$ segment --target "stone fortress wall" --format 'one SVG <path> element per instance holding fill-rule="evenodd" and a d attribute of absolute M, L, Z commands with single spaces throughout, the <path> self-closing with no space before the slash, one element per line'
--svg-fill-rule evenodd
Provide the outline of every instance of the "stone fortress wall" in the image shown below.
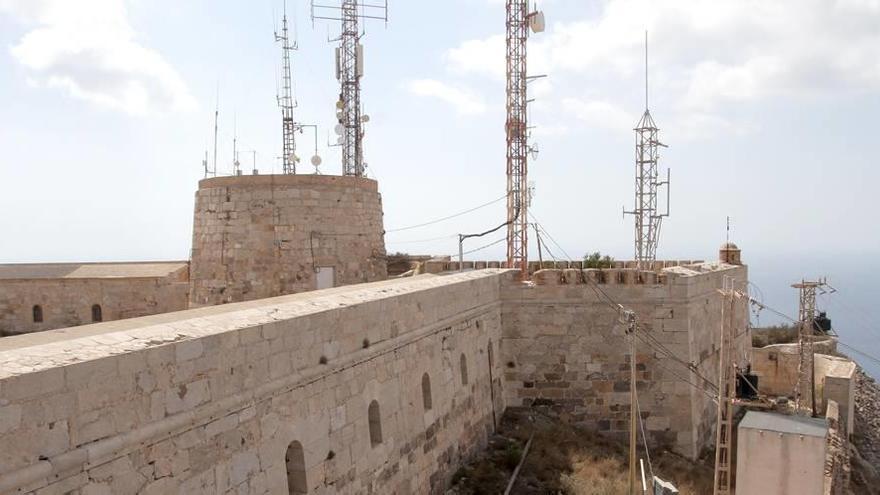
<path fill-rule="evenodd" d="M 637 372 L 641 414 L 654 445 L 663 445 L 694 459 L 713 442 L 715 407 L 712 397 L 716 392 L 688 370 L 684 363 L 694 365 L 701 375 L 717 384 L 717 363 L 720 332 L 721 290 L 724 278 L 747 281 L 747 267 L 715 263 L 682 264 L 658 273 L 631 269 L 578 270 L 541 270 L 532 275 L 533 284 L 505 284 L 502 294 L 502 358 L 505 368 L 503 387 L 506 405 L 514 407 L 547 406 L 563 419 L 608 434 L 623 437 L 629 432 L 630 337 L 618 309 L 609 303 L 609 299 L 635 311 L 643 335 L 637 342 Z M 747 303 L 743 298 L 737 302 L 736 328 L 747 328 Z M 751 343 L 749 334 L 743 331 L 736 340 L 737 355 L 744 359 Z M 669 358 L 664 352 L 669 351 L 678 359 Z"/>
<path fill-rule="evenodd" d="M 0 493 L 156 493 L 438 493 L 461 460 L 481 448 L 504 406 L 500 391 L 490 390 L 490 377 L 501 375 L 500 365 L 493 357 L 500 339 L 500 271 L 383 282 L 188 311 L 178 313 L 7 338 L 0 342 Z"/>
<path fill-rule="evenodd" d="M 114 263 L 68 263 L 0 265 L 0 336 L 76 326 L 97 321 L 107 321 L 182 310 L 187 307 L 189 286 L 187 261 L 174 262 Z"/>
<path fill-rule="evenodd" d="M 377 182 L 371 179 L 343 176 L 317 175 L 264 175 L 209 178 L 201 181 L 195 197 L 191 276 L 191 307 L 259 299 L 309 290 L 386 279 L 386 270 L 382 205 Z"/>
<path fill-rule="evenodd" d="M 399 279 L 1 339 L 0 343 L 0 493 L 64 493 L 71 490 L 102 490 L 117 493 L 441 493 L 462 460 L 481 448 L 505 407 L 543 403 L 571 420 L 614 434 L 627 403 L 621 386 L 623 369 L 628 367 L 628 346 L 614 315 L 600 306 L 591 287 L 599 287 L 636 310 L 647 331 L 712 378 L 718 288 L 724 276 L 746 277 L 746 267 L 715 263 L 673 268 L 641 277 L 633 270 L 543 270 L 530 282 L 521 282 L 513 270 L 493 269 Z M 708 441 L 705 431 L 714 419 L 714 409 L 701 392 L 667 374 L 674 365 L 641 347 L 643 413 L 653 436 L 666 440 L 674 450 L 693 457 Z"/>

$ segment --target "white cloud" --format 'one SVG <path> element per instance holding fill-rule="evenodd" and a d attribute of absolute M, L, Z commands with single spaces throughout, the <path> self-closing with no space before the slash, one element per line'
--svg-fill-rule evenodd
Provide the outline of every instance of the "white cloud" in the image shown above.
<path fill-rule="evenodd" d="M 667 136 L 674 136 L 677 141 L 696 140 L 710 138 L 720 135 L 731 136 L 740 136 L 756 132 L 758 128 L 756 124 L 738 122 L 734 122 L 718 114 L 704 113 L 697 111 L 692 111 L 674 115 L 662 129 L 663 134 Z"/>
<path fill-rule="evenodd" d="M 593 127 L 605 128 L 612 130 L 620 130 L 633 128 L 638 118 L 619 107 L 606 101 L 591 100 L 587 101 L 575 98 L 564 98 L 562 102 L 564 110 L 578 119 Z"/>
<path fill-rule="evenodd" d="M 454 106 L 458 113 L 464 115 L 472 115 L 481 114 L 486 111 L 486 106 L 481 97 L 469 89 L 465 88 L 455 87 L 440 81 L 429 79 L 420 79 L 411 81 L 406 84 L 406 88 L 412 93 L 421 96 L 435 97 Z"/>
<path fill-rule="evenodd" d="M 569 134 L 571 130 L 569 126 L 562 124 L 551 124 L 547 125 L 539 124 L 532 130 L 532 135 L 535 137 L 554 137 L 565 136 Z"/>
<path fill-rule="evenodd" d="M 455 73 L 475 73 L 489 76 L 493 78 L 503 80 L 506 74 L 505 55 L 505 37 L 501 35 L 495 35 L 482 40 L 469 40 L 462 43 L 457 47 L 448 50 L 445 56 L 449 68 Z"/>
<path fill-rule="evenodd" d="M 582 91 L 590 97 L 577 105 L 575 114 L 582 120 L 607 127 L 593 116 L 605 113 L 622 116 L 595 100 L 614 107 L 633 108 L 643 70 L 643 31 L 649 30 L 651 41 L 651 102 L 659 102 L 681 122 L 670 127 L 696 130 L 689 123 L 698 122 L 710 128 L 741 131 L 752 126 L 724 120 L 725 105 L 758 102 L 771 98 L 798 98 L 880 90 L 880 0 L 617 0 L 599 2 L 599 11 L 592 17 L 568 20 L 554 19 L 554 9 L 547 9 L 548 31 L 529 38 L 529 74 L 549 73 L 557 88 Z M 469 74 L 497 79 L 504 78 L 504 36 L 497 34 L 482 39 L 468 40 L 447 51 L 445 58 L 449 70 L 459 76 Z M 704 133 L 689 132 L 690 137 Z"/>
<path fill-rule="evenodd" d="M 12 56 L 31 72 L 29 79 L 43 86 L 63 89 L 74 97 L 125 112 L 138 115 L 171 110 L 187 110 L 195 107 L 195 102 L 183 80 L 174 68 L 157 52 L 140 44 L 136 39 L 136 33 L 129 24 L 123 0 L 0 0 L 0 13 L 6 12 L 26 24 L 34 26 L 11 49 Z"/>

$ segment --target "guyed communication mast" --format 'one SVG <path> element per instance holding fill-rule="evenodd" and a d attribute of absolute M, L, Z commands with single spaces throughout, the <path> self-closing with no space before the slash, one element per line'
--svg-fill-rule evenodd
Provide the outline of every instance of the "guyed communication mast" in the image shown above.
<path fill-rule="evenodd" d="M 651 269 L 655 259 L 662 219 L 669 216 L 669 168 L 665 182 L 660 180 L 658 166 L 660 147 L 667 147 L 659 139 L 659 131 L 650 113 L 648 106 L 648 40 L 646 31 L 645 36 L 645 110 L 635 129 L 636 139 L 635 167 L 636 171 L 635 186 L 635 205 L 632 211 L 624 211 L 624 215 L 629 214 L 635 216 L 635 237 L 634 242 L 635 260 L 640 270 Z M 667 194 L 666 211 L 661 213 L 658 201 L 658 190 L 665 185 Z"/>
<path fill-rule="evenodd" d="M 531 9 L 528 0 L 506 0 L 506 59 L 507 75 L 506 86 L 507 114 L 505 127 L 507 148 L 507 267 L 521 270 L 523 278 L 528 277 L 528 218 L 529 196 L 528 165 L 529 154 L 535 151 L 529 144 L 528 109 L 529 101 L 527 87 L 530 78 L 527 72 L 527 45 L 530 28 L 535 34 L 545 30 L 545 20 L 543 12 Z"/>
<path fill-rule="evenodd" d="M 294 109 L 298 106 L 293 91 L 293 84 L 291 60 L 291 52 L 297 49 L 297 44 L 295 40 L 291 43 L 288 24 L 286 1 L 284 3 L 280 35 L 276 28 L 274 35 L 276 42 L 280 43 L 282 52 L 281 87 L 276 98 L 282 114 L 282 167 L 283 174 L 297 174 L 297 164 L 300 160 L 296 153 L 296 133 L 302 133 L 305 128 L 313 128 L 315 135 L 315 152 L 310 161 L 316 170 L 321 163 L 321 159 L 317 152 L 317 126 L 312 124 L 305 124 L 294 121 Z"/>
<path fill-rule="evenodd" d="M 799 290 L 798 359 L 797 378 L 794 390 L 795 406 L 798 411 L 810 410 L 813 417 L 817 417 L 818 413 L 815 394 L 814 356 L 815 357 L 814 345 L 816 325 L 817 308 L 816 295 L 837 291 L 829 285 L 824 277 L 817 280 L 803 280 L 799 283 L 795 283 L 791 286 Z M 805 404 L 807 392 L 809 393 L 810 405 Z"/>
<path fill-rule="evenodd" d="M 338 123 L 334 128 L 338 137 L 336 145 L 342 148 L 342 175 L 360 177 L 364 176 L 366 165 L 364 161 L 363 139 L 364 135 L 363 126 L 370 118 L 362 112 L 360 81 L 364 74 L 364 51 L 361 42 L 364 32 L 359 25 L 361 20 L 381 20 L 388 24 L 388 3 L 381 4 L 358 0 L 341 0 L 338 5 L 321 4 L 311 0 L 311 14 L 313 25 L 315 20 L 329 20 L 341 22 L 341 31 L 339 37 L 333 40 L 339 42 L 339 46 L 335 49 L 336 69 L 336 77 L 340 84 L 340 94 L 336 106 L 336 115 Z"/>

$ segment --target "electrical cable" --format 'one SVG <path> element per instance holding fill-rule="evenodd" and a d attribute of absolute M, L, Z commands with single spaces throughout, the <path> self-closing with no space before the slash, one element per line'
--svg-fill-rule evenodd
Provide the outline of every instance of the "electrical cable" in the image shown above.
<path fill-rule="evenodd" d="M 636 322 L 636 332 L 643 336 L 639 338 L 648 345 L 668 358 L 680 364 L 713 389 L 717 391 L 719 387 L 715 383 L 701 374 L 696 368 L 695 364 L 686 362 L 680 358 L 672 351 L 652 335 L 641 325 Z M 586 277 L 581 269 L 580 273 L 582 278 L 588 286 L 590 286 L 600 299 L 604 298 L 607 302 L 610 308 L 619 314 L 623 314 L 623 306 L 617 302 L 594 281 Z M 562 251 L 564 255 L 570 258 L 570 256 L 558 242 L 554 239 L 533 214 L 530 211 L 529 214 L 535 222 L 539 225 L 542 232 L 548 238 Z M 696 387 L 693 383 L 689 382 Z"/>
<path fill-rule="evenodd" d="M 713 390 L 717 392 L 718 388 L 716 384 L 695 370 L 695 367 L 690 364 L 685 362 L 673 354 L 668 354 L 661 351 L 661 352 L 666 358 L 683 366 Z M 645 339 L 641 335 L 637 338 L 654 350 L 659 352 L 659 349 L 651 342 Z M 688 380 L 686 382 L 701 390 L 705 391 L 705 388 L 699 386 Z M 658 364 L 661 362 L 654 357 Z M 639 331 L 637 326 L 637 336 Z M 667 371 L 673 372 L 667 368 Z"/>
<path fill-rule="evenodd" d="M 542 245 L 546 251 L 555 262 L 560 260 L 558 260 L 558 259 L 553 253 L 547 245 L 546 243 L 542 243 Z M 541 225 L 536 222 L 535 224 L 538 228 L 538 229 L 546 234 L 546 232 Z M 540 237 L 537 242 L 541 242 Z"/>
<path fill-rule="evenodd" d="M 650 454 L 650 450 L 648 444 L 648 439 L 645 433 L 644 423 L 642 417 L 638 395 L 637 390 L 635 394 L 635 400 L 639 423 L 640 427 L 647 460 L 648 464 L 649 471 L 652 481 L 654 476 Z"/>
<path fill-rule="evenodd" d="M 880 364 L 880 358 L 864 352 L 840 340 L 839 335 L 837 335 L 838 340 L 838 344 L 876 363 Z M 751 300 L 752 304 L 758 304 L 762 309 L 766 309 L 783 318 L 795 323 L 800 323 L 799 321 L 767 305 Z"/>
<path fill-rule="evenodd" d="M 453 235 L 448 235 L 426 239 L 410 240 L 396 241 L 394 240 L 388 241 L 385 243 L 389 245 L 404 244 L 409 244 L 430 242 L 435 241 L 456 238 L 458 234 L 451 234 Z"/>
<path fill-rule="evenodd" d="M 508 194 L 506 194 L 496 199 L 491 201 L 469 209 L 444 217 L 426 222 L 401 228 L 391 229 L 385 231 L 386 234 L 414 229 L 438 223 L 464 215 L 496 203 L 506 198 Z"/>
<path fill-rule="evenodd" d="M 470 254 L 479 251 L 506 241 L 506 236 L 505 238 L 501 238 L 493 242 L 465 252 L 461 253 L 463 255 Z M 458 256 L 456 255 L 447 255 L 450 257 Z"/>
<path fill-rule="evenodd" d="M 528 211 L 528 215 L 538 224 L 543 232 L 560 250 L 569 260 L 573 260 L 573 259 L 555 239 L 550 235 L 540 222 L 534 215 L 531 211 Z"/>

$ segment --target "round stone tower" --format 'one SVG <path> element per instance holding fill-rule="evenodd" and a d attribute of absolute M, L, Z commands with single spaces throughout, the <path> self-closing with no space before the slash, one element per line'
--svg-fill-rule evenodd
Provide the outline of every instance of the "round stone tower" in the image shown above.
<path fill-rule="evenodd" d="M 721 262 L 733 265 L 742 265 L 741 256 L 741 251 L 735 243 L 731 242 L 725 242 L 719 250 L 719 258 Z"/>
<path fill-rule="evenodd" d="M 385 254 L 382 204 L 376 181 L 358 177 L 317 175 L 253 175 L 202 179 L 196 192 L 190 275 L 190 304 L 195 307 L 250 300 L 348 284 L 381 280 L 387 277 Z"/>

